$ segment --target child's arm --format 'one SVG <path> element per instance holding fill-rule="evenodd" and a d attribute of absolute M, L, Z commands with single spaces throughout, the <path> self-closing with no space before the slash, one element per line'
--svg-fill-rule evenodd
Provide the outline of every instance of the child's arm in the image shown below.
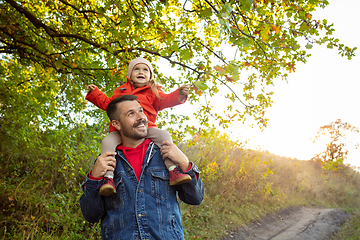
<path fill-rule="evenodd" d="M 156 111 L 160 111 L 166 108 L 173 107 L 180 104 L 184 103 L 187 99 L 188 93 L 189 95 L 190 88 L 188 84 L 182 86 L 173 92 L 172 92 L 168 94 L 164 93 L 161 89 L 158 89 L 159 94 L 162 99 L 161 100 L 155 99 L 154 103 L 154 107 Z"/>
<path fill-rule="evenodd" d="M 92 84 L 90 85 L 88 85 L 87 88 L 89 90 L 85 98 L 87 100 L 91 102 L 95 105 L 101 109 L 106 110 L 108 104 L 110 103 L 111 99 L 107 95 L 100 91 L 98 87 Z"/>

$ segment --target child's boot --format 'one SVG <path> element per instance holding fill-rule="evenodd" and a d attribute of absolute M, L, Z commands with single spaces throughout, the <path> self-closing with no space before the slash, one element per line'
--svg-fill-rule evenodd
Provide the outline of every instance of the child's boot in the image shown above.
<path fill-rule="evenodd" d="M 188 182 L 192 180 L 191 179 L 190 175 L 183 173 L 179 167 L 175 167 L 174 169 L 169 171 L 169 182 L 170 186 L 176 185 L 180 185 Z"/>
<path fill-rule="evenodd" d="M 114 178 L 104 177 L 103 182 L 103 184 L 100 189 L 100 195 L 105 196 L 110 196 L 116 193 L 116 191 L 113 179 Z"/>

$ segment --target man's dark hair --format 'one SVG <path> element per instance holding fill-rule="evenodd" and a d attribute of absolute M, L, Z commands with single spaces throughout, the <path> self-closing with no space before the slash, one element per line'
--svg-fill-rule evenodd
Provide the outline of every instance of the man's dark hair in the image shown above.
<path fill-rule="evenodd" d="M 131 95 L 123 95 L 117 98 L 116 98 L 109 103 L 106 111 L 108 116 L 111 121 L 114 120 L 120 120 L 118 119 L 117 119 L 119 115 L 117 106 L 119 102 L 120 103 L 126 101 L 132 101 L 137 100 L 137 96 Z"/>

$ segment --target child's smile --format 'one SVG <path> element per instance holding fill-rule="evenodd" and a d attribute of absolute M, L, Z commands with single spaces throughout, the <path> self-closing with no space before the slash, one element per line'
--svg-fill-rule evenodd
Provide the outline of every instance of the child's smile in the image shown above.
<path fill-rule="evenodd" d="M 151 72 L 149 68 L 146 64 L 140 63 L 136 65 L 135 66 L 132 71 L 131 76 L 131 81 L 138 86 L 141 85 L 139 86 L 147 85 L 149 81 L 151 76 Z"/>

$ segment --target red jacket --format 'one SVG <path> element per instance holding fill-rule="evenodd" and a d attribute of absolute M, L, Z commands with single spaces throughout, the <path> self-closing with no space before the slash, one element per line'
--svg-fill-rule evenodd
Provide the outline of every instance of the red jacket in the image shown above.
<path fill-rule="evenodd" d="M 143 107 L 145 115 L 147 116 L 149 122 L 148 125 L 149 128 L 157 126 L 155 124 L 158 112 L 166 108 L 173 107 L 177 105 L 181 104 L 185 102 L 181 102 L 180 97 L 180 88 L 171 93 L 167 94 L 162 91 L 160 86 L 158 86 L 158 90 L 159 94 L 162 99 L 158 99 L 156 95 L 153 92 L 150 85 L 148 85 L 134 89 L 132 83 L 128 80 L 126 83 L 115 89 L 112 97 L 109 97 L 102 92 L 97 88 L 89 94 L 87 94 L 86 99 L 101 109 L 106 110 L 109 103 L 114 99 L 123 95 L 133 95 L 137 96 L 140 104 Z M 111 124 L 108 132 L 117 131 Z"/>

